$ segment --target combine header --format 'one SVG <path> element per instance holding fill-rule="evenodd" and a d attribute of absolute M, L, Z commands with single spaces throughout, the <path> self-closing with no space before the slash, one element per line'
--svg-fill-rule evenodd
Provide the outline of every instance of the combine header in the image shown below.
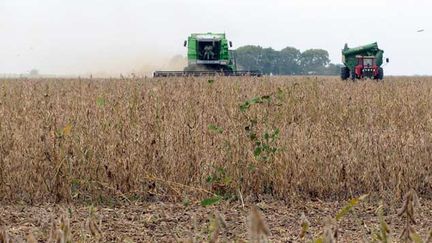
<path fill-rule="evenodd" d="M 342 51 L 342 61 L 345 66 L 341 68 L 341 79 L 346 81 L 350 76 L 352 80 L 366 78 L 381 80 L 384 78 L 384 74 L 382 66 L 383 62 L 383 55 L 384 51 L 378 48 L 377 42 L 370 44 L 353 48 L 348 48 L 347 43 Z M 387 64 L 389 62 L 388 57 L 386 60 Z"/>
<path fill-rule="evenodd" d="M 155 71 L 153 74 L 154 77 L 171 77 L 202 76 L 262 76 L 261 72 L 256 70 L 250 71 L 238 71 L 236 66 L 235 53 L 233 50 L 229 50 L 229 47 L 232 47 L 232 42 L 226 39 L 225 34 L 219 33 L 196 33 L 189 36 L 187 41 L 184 42 L 184 46 L 188 48 L 187 58 L 188 56 L 188 66 L 184 68 L 184 71 Z"/>

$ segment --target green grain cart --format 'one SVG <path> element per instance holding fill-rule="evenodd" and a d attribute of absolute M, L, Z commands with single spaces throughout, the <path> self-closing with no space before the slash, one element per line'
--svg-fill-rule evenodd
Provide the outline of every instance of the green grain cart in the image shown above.
<path fill-rule="evenodd" d="M 155 71 L 153 74 L 154 77 L 170 77 L 193 76 L 213 76 L 217 75 L 224 76 L 261 76 L 261 72 L 256 70 L 250 71 L 238 71 L 237 68 L 235 58 L 235 52 L 228 47 L 232 47 L 232 42 L 227 40 L 224 33 L 196 33 L 190 35 L 187 41 L 184 41 L 184 45 L 187 49 L 188 66 L 184 68 L 184 71 Z"/>
<path fill-rule="evenodd" d="M 342 51 L 342 61 L 345 66 L 341 68 L 341 79 L 346 80 L 351 77 L 352 80 L 366 78 L 381 80 L 384 78 L 384 74 L 382 66 L 383 62 L 383 55 L 384 51 L 378 48 L 377 42 L 370 44 L 353 48 L 348 48 L 347 43 Z M 386 60 L 387 64 L 389 61 L 387 58 Z"/>

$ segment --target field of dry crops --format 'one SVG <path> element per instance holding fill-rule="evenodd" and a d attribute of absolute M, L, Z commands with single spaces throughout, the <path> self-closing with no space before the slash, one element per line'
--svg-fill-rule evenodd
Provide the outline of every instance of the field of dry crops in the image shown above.
<path fill-rule="evenodd" d="M 343 209 L 343 201 L 369 193 L 367 205 L 377 206 L 380 199 L 384 199 L 390 213 L 402 203 L 402 197 L 413 188 L 424 203 L 422 210 L 426 216 L 431 211 L 432 175 L 432 79 L 415 77 L 388 78 L 383 82 L 342 82 L 335 78 L 307 77 L 217 78 L 93 80 L 84 79 L 62 80 L 0 80 L 0 205 L 41 205 L 66 204 L 73 208 L 83 205 L 95 204 L 107 209 L 129 205 L 152 204 L 156 212 L 160 202 L 185 207 L 221 207 L 213 204 L 236 205 L 267 202 L 278 203 L 296 216 L 300 215 L 298 206 L 306 202 L 322 202 L 323 207 L 338 202 Z M 275 209 L 264 214 L 277 220 L 281 210 Z M 0 225 L 16 226 L 28 221 L 22 219 L 13 223 L 0 221 Z M 322 222 L 321 213 L 315 213 L 311 220 Z M 424 234 L 432 225 L 427 221 L 421 228 Z M 299 235 L 287 229 L 286 235 Z M 336 210 L 332 209 L 325 211 L 331 216 Z M 49 206 L 38 206 L 44 210 Z M 11 207 L 11 213 L 18 209 Z"/>

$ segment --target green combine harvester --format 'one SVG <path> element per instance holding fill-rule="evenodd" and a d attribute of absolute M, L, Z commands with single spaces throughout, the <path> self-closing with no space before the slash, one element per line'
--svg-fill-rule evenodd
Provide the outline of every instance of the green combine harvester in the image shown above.
<path fill-rule="evenodd" d="M 352 80 L 367 78 L 378 80 L 382 80 L 384 77 L 384 72 L 382 67 L 383 61 L 383 55 L 384 51 L 378 48 L 377 42 L 370 44 L 353 48 L 348 48 L 347 43 L 342 51 L 342 61 L 345 66 L 341 68 L 341 79 L 346 80 L 351 77 Z M 387 64 L 389 62 L 388 57 L 386 60 Z"/>
<path fill-rule="evenodd" d="M 261 72 L 256 70 L 250 71 L 241 71 L 237 70 L 235 56 L 235 52 L 228 47 L 232 47 L 232 42 L 227 40 L 224 33 L 196 33 L 190 35 L 187 41 L 184 42 L 184 46 L 188 49 L 187 55 L 188 61 L 188 66 L 184 68 L 184 71 L 155 71 L 153 74 L 154 77 L 172 77 L 195 76 L 262 76 Z"/>

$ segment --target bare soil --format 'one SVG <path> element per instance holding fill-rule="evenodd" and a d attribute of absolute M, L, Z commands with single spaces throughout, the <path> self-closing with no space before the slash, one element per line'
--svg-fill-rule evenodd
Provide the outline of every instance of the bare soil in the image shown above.
<path fill-rule="evenodd" d="M 208 240 L 211 234 L 211 220 L 215 214 L 220 214 L 226 222 L 226 228 L 222 229 L 219 239 L 238 242 L 247 241 L 248 237 L 248 226 L 247 219 L 252 205 L 256 205 L 260 210 L 271 233 L 269 240 L 273 242 L 299 242 L 300 224 L 300 218 L 302 211 L 311 223 L 309 239 L 318 237 L 322 232 L 326 224 L 346 203 L 334 202 L 311 201 L 290 206 L 280 201 L 278 202 L 262 202 L 255 204 L 248 204 L 243 207 L 240 203 L 223 203 L 214 206 L 204 207 L 196 203 L 187 206 L 180 203 L 140 203 L 110 207 L 94 207 L 97 216 L 100 220 L 103 234 L 102 242 L 168 242 L 185 241 L 192 238 L 200 242 Z M 0 212 L 0 224 L 5 227 L 11 238 L 16 240 L 25 239 L 30 232 L 40 241 L 47 240 L 51 227 L 51 223 L 66 211 L 70 216 L 72 232 L 74 240 L 91 241 L 90 233 L 86 228 L 85 223 L 89 216 L 90 206 L 46 204 L 38 206 L 14 205 L 2 205 Z M 337 232 L 339 242 L 370 242 L 374 234 L 379 228 L 379 220 L 376 214 L 377 203 L 365 202 L 357 207 L 340 221 Z M 416 213 L 417 224 L 414 229 L 425 239 L 432 228 L 432 200 L 421 200 L 421 206 Z M 393 240 L 397 241 L 404 227 L 405 219 L 397 216 L 397 209 L 390 206 L 385 206 L 385 220 L 389 224 Z"/>

